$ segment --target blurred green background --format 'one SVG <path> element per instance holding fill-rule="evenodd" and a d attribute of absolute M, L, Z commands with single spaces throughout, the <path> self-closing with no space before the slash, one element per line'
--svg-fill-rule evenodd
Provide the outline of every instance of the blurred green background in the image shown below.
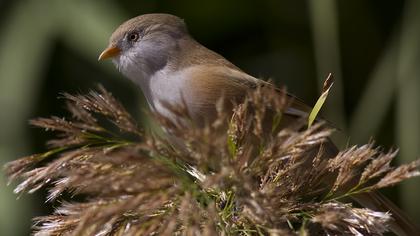
<path fill-rule="evenodd" d="M 28 126 L 28 119 L 41 116 L 65 115 L 63 101 L 57 98 L 61 92 L 85 92 L 100 82 L 119 99 L 141 120 L 142 95 L 139 90 L 119 74 L 110 62 L 97 62 L 98 55 L 107 44 L 108 38 L 114 29 L 125 20 L 143 13 L 161 12 L 172 13 L 185 19 L 193 36 L 204 45 L 220 53 L 250 74 L 275 81 L 310 104 L 315 102 L 324 78 L 331 71 L 337 79 L 323 113 L 325 117 L 337 125 L 341 130 L 337 136 L 337 142 L 342 147 L 353 144 L 365 144 L 373 137 L 379 145 L 389 148 L 400 147 L 399 164 L 420 158 L 420 1 L 355 0 L 351 1 L 317 0 L 284 1 L 274 0 L 251 1 L 243 0 L 211 0 L 206 1 L 186 0 L 169 1 L 135 0 L 22 0 L 6 1 L 2 0 L 0 7 L 0 164 L 36 152 L 45 150 L 44 142 L 51 134 Z M 0 176 L 0 235 L 29 235 L 32 217 L 49 213 L 55 208 L 44 204 L 45 190 L 29 195 L 16 196 L 12 192 L 13 186 L 7 186 L 4 174 Z M 420 223 L 420 179 L 416 178 L 384 192 Z"/>

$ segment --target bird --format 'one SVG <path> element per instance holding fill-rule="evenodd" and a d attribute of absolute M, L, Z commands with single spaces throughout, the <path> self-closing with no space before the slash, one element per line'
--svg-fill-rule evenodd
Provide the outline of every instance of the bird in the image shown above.
<path fill-rule="evenodd" d="M 100 54 L 98 61 L 110 58 L 121 73 L 140 87 L 151 110 L 172 120 L 177 120 L 178 116 L 169 110 L 167 104 L 177 105 L 182 104 L 186 105 L 191 119 L 201 126 L 216 116 L 216 104 L 222 96 L 232 100 L 244 97 L 249 90 L 268 83 L 246 73 L 222 56 L 199 43 L 191 36 L 183 19 L 170 14 L 153 13 L 138 16 L 128 20 L 120 25 L 111 35 L 108 47 Z M 420 235 L 418 229 L 393 203 L 378 192 L 372 192 L 367 194 L 363 194 L 356 199 L 360 204 L 375 210 L 390 211 L 394 219 L 390 229 L 399 235 Z M 292 98 L 292 104 L 284 113 L 292 120 L 301 117 L 311 111 L 312 108 L 291 94 L 287 94 Z M 330 143 L 327 147 L 332 155 L 338 152 L 334 144 Z"/>

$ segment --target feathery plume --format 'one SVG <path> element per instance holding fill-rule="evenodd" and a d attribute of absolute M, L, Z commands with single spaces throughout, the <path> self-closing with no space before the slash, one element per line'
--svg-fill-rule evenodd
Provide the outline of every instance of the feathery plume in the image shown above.
<path fill-rule="evenodd" d="M 169 110 L 183 118 L 174 121 L 159 114 L 152 114 L 160 123 L 168 135 L 162 136 L 142 132 L 132 117 L 112 95 L 100 86 L 97 92 L 92 91 L 85 95 L 63 94 L 72 117 L 66 118 L 40 118 L 33 120 L 31 124 L 57 133 L 56 138 L 48 142 L 49 150 L 44 153 L 32 155 L 6 164 L 5 170 L 11 181 L 20 181 L 14 192 L 20 194 L 26 192 L 31 193 L 41 188 L 49 188 L 47 202 L 59 202 L 59 206 L 52 215 L 34 218 L 34 235 L 269 235 L 333 235 L 340 234 L 359 235 L 364 234 L 381 235 L 388 230 L 387 224 L 392 217 L 386 213 L 353 206 L 348 197 L 396 184 L 401 181 L 419 175 L 420 160 L 393 169 L 390 164 L 397 151 L 384 153 L 372 144 L 351 147 L 338 153 L 328 153 L 331 143 L 329 137 L 333 131 L 326 123 L 316 122 L 307 129 L 304 117 L 285 127 L 286 111 L 291 102 L 284 90 L 278 91 L 268 87 L 257 88 L 231 111 L 224 109 L 225 100 L 221 99 L 217 106 L 218 116 L 215 121 L 201 125 L 192 124 L 186 107 L 166 104 Z"/>

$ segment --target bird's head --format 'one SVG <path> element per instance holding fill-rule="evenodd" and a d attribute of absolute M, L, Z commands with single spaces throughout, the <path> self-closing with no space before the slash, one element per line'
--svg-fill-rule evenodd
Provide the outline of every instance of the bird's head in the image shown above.
<path fill-rule="evenodd" d="M 108 47 L 99 55 L 99 61 L 108 58 L 112 58 L 114 63 L 121 72 L 132 80 L 138 80 L 152 75 L 157 71 L 165 67 L 170 59 L 175 56 L 179 48 L 179 40 L 188 36 L 187 28 L 183 20 L 175 16 L 167 14 L 146 14 L 130 19 L 119 26 L 111 36 Z"/>

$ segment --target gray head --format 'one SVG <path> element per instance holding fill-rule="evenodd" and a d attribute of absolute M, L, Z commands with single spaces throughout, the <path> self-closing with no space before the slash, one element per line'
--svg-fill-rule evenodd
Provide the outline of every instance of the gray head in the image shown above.
<path fill-rule="evenodd" d="M 112 58 L 114 63 L 120 71 L 132 80 L 136 80 L 140 77 L 146 78 L 165 66 L 168 62 L 179 50 L 179 40 L 185 37 L 189 37 L 186 26 L 183 20 L 178 17 L 168 14 L 146 14 L 130 19 L 119 26 L 111 36 L 108 48 L 103 51 L 98 60 Z"/>

